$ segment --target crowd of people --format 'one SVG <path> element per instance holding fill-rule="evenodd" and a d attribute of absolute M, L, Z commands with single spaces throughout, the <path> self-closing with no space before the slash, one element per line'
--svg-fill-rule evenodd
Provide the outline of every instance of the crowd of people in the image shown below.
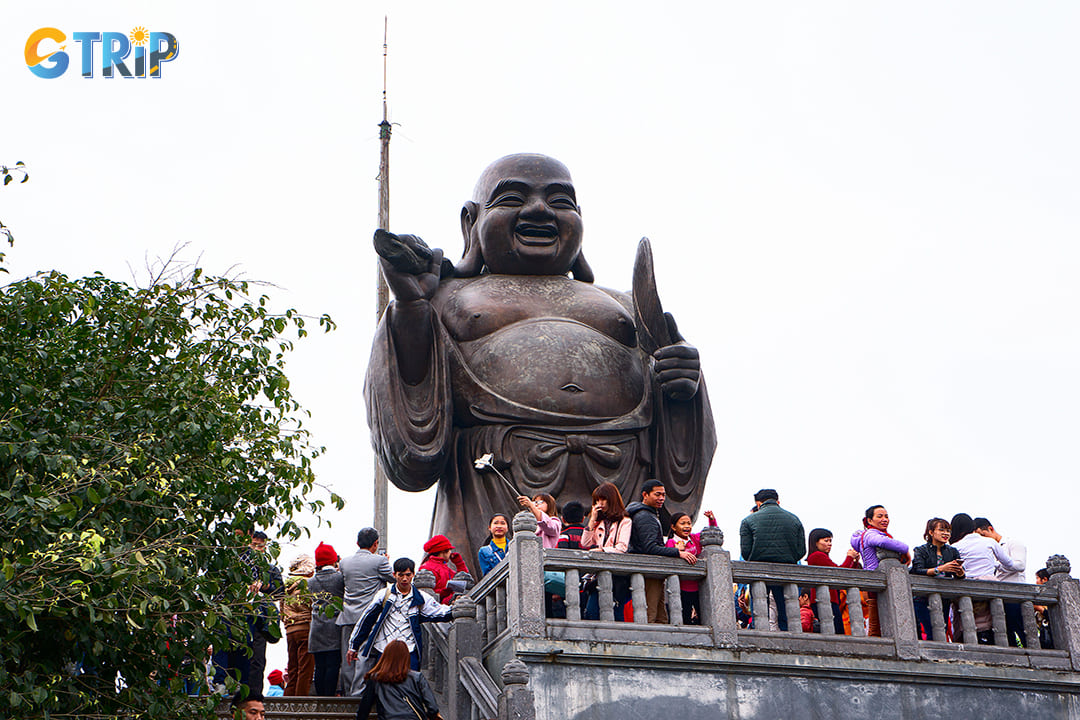
<path fill-rule="evenodd" d="M 379 551 L 379 535 L 372 527 L 358 532 L 356 553 L 342 559 L 329 544 L 320 543 L 312 557 L 303 553 L 290 561 L 288 577 L 253 578 L 252 592 L 278 594 L 288 650 L 288 669 L 271 673 L 269 694 L 362 696 L 362 712 L 376 702 L 391 717 L 433 716 L 439 711 L 419 669 L 423 651 L 422 622 L 449 622 L 451 601 L 470 586 L 467 563 L 444 534 L 428 539 L 420 567 L 435 576 L 434 597 L 412 586 L 416 567 L 409 557 L 392 562 Z M 946 579 L 963 578 L 1026 583 L 1026 548 L 1018 539 L 1003 537 L 987 518 L 958 513 L 950 520 L 938 517 L 927 520 L 922 544 L 913 548 L 889 534 L 889 514 L 883 505 L 868 507 L 839 564 L 832 559 L 834 536 L 831 530 L 814 527 L 807 536 L 800 518 L 781 506 L 777 491 L 764 488 L 754 495 L 754 505 L 740 526 L 740 556 L 745 561 L 873 570 L 878 568 L 880 550 L 891 551 L 916 575 Z M 667 556 L 694 565 L 702 549 L 700 532 L 693 532 L 693 518 L 684 513 L 665 514 L 666 489 L 658 480 L 645 481 L 638 497 L 627 505 L 614 483 L 602 483 L 593 490 L 590 509 L 573 500 L 561 507 L 552 495 L 517 496 L 518 507 L 533 514 L 542 547 Z M 564 618 L 566 594 L 577 591 L 584 620 L 598 620 L 604 615 L 596 576 L 583 573 L 578 587 L 567 587 L 564 572 L 546 572 L 544 582 L 547 616 Z M 734 586 L 739 624 L 748 629 L 768 618 L 771 630 L 787 631 L 789 622 L 783 584 L 767 584 L 768 612 L 755 611 L 748 586 Z M 487 537 L 475 558 L 480 577 L 487 574 L 505 558 L 511 531 L 510 512 L 490 516 Z M 669 622 L 662 578 L 645 578 L 645 614 L 649 623 Z M 613 573 L 611 609 L 615 621 L 633 621 L 630 578 Z M 698 581 L 686 578 L 680 580 L 682 624 L 702 624 Z M 804 632 L 820 632 L 817 587 L 799 589 L 799 622 Z M 853 634 L 846 590 L 829 589 L 833 635 Z M 1007 644 L 1023 647 L 1028 644 L 1019 604 L 1005 603 Z M 866 635 L 881 636 L 876 593 L 862 591 L 860 599 Z M 975 601 L 975 632 L 980 643 L 994 643 L 989 602 Z M 914 608 L 920 639 L 936 640 L 928 599 L 915 597 Z M 941 624 L 947 639 L 962 637 L 962 613 L 943 601 Z M 240 679 L 251 684 L 251 697 L 261 695 L 261 674 L 252 660 Z M 1035 606 L 1042 647 L 1051 646 L 1044 608 Z M 264 537 L 253 539 L 251 553 L 265 549 Z M 1036 572 L 1036 583 L 1050 579 L 1045 569 Z M 713 512 L 703 512 L 709 526 L 717 526 Z"/>

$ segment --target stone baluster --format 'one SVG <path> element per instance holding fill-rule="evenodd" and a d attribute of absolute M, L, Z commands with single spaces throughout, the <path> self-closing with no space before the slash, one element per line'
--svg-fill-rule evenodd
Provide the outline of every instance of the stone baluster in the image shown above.
<path fill-rule="evenodd" d="M 599 609 L 599 621 L 614 622 L 614 617 L 612 585 L 612 577 L 610 571 L 601 570 L 597 575 L 597 582 Z"/>
<path fill-rule="evenodd" d="M 970 596 L 965 595 L 960 597 L 958 603 L 962 628 L 963 643 L 971 645 L 977 645 L 977 636 L 973 608 L 973 604 Z"/>
<path fill-rule="evenodd" d="M 785 583 L 783 586 L 784 610 L 787 618 L 788 632 L 797 633 L 803 632 L 799 602 L 799 589 L 796 583 Z"/>
<path fill-rule="evenodd" d="M 910 577 L 907 566 L 900 562 L 899 554 L 892 551 L 878 549 L 877 553 L 879 560 L 878 570 L 885 574 L 886 590 L 878 593 L 878 604 L 882 635 L 894 639 L 897 656 L 901 659 L 918 659 L 919 653 Z"/>
<path fill-rule="evenodd" d="M 496 630 L 499 635 L 508 628 L 508 615 L 506 585 L 501 584 L 496 586 L 495 591 L 496 625 Z"/>
<path fill-rule="evenodd" d="M 633 611 L 633 622 L 637 624 L 643 624 L 647 623 L 647 608 L 645 592 L 645 582 L 642 573 L 632 573 L 630 577 L 632 603 Z"/>
<path fill-rule="evenodd" d="M 828 585 L 818 585 L 816 589 L 816 602 L 821 634 L 830 635 L 835 635 L 835 630 L 833 612 L 831 602 L 830 589 Z"/>
<path fill-rule="evenodd" d="M 505 664 L 501 673 L 504 688 L 498 699 L 498 720 L 535 720 L 536 716 L 534 693 L 528 688 L 529 676 L 529 671 L 525 663 L 518 659 L 514 659 Z"/>
<path fill-rule="evenodd" d="M 580 574 L 578 569 L 570 568 L 565 571 L 565 594 L 566 616 L 566 620 L 581 620 L 580 591 Z"/>
<path fill-rule="evenodd" d="M 702 616 L 702 625 L 712 627 L 714 645 L 718 647 L 736 647 L 738 628 L 736 616 L 730 555 L 723 548 L 723 532 L 717 527 L 710 526 L 703 529 L 700 535 L 702 550 L 697 564 L 705 566 L 706 576 L 699 582 L 699 593 Z"/>
<path fill-rule="evenodd" d="M 422 630 L 428 635 L 425 641 L 426 650 L 423 654 L 422 661 L 422 670 L 424 674 L 431 682 L 437 692 L 441 692 L 441 669 L 443 665 L 437 657 L 437 647 L 427 627 Z M 427 569 L 420 569 L 414 576 L 413 585 L 426 596 L 439 600 L 435 591 L 436 578 L 433 573 Z"/>
<path fill-rule="evenodd" d="M 517 637 L 544 637 L 546 633 L 545 605 L 544 600 L 543 550 L 541 540 L 536 534 L 537 522 L 531 512 L 522 511 L 513 518 L 513 537 L 510 542 L 507 553 L 510 563 L 506 586 L 500 586 L 504 597 L 506 621 L 513 635 Z"/>
<path fill-rule="evenodd" d="M 680 580 L 678 575 L 670 575 L 665 578 L 665 590 L 664 595 L 668 610 L 669 623 L 675 625 L 683 625 L 683 609 Z"/>
<path fill-rule="evenodd" d="M 1005 647 L 1009 646 L 1009 638 L 1007 632 L 1006 620 L 1003 599 L 996 597 L 990 600 L 990 606 L 995 646 Z"/>
<path fill-rule="evenodd" d="M 941 642 L 946 642 L 946 632 L 943 602 L 940 593 L 933 593 L 928 596 L 928 607 L 930 615 L 932 634 L 930 640 Z"/>
<path fill-rule="evenodd" d="M 1026 639 L 1025 644 L 1028 650 L 1037 650 L 1042 649 L 1039 637 L 1039 630 L 1035 614 L 1034 603 L 1029 600 L 1021 602 L 1021 612 Z"/>
<path fill-rule="evenodd" d="M 449 673 L 446 703 L 448 710 L 448 720 L 469 720 L 471 715 L 472 701 L 462 683 L 460 675 L 461 661 L 469 656 L 481 660 L 483 644 L 481 626 L 477 621 L 477 603 L 468 596 L 459 596 L 452 605 L 453 621 L 449 634 L 448 644 L 449 648 L 448 669 Z"/>
<path fill-rule="evenodd" d="M 846 595 L 846 601 L 849 613 L 849 622 L 851 630 L 852 637 L 866 637 L 865 619 L 862 610 L 861 593 L 859 587 L 848 587 Z"/>
<path fill-rule="evenodd" d="M 768 631 L 772 628 L 769 621 L 769 597 L 766 585 L 763 581 L 752 581 L 750 585 L 751 593 L 751 607 L 753 623 L 753 630 Z"/>
<path fill-rule="evenodd" d="M 484 625 L 485 631 L 484 640 L 485 644 L 492 642 L 498 634 L 496 602 L 495 594 L 492 592 L 485 597 L 485 621 Z"/>
<path fill-rule="evenodd" d="M 1073 671 L 1080 671 L 1080 584 L 1069 575 L 1072 566 L 1064 555 L 1054 555 L 1047 559 L 1047 570 L 1052 574 L 1048 584 L 1058 589 L 1058 604 L 1049 606 L 1050 625 L 1054 648 L 1069 651 Z"/>

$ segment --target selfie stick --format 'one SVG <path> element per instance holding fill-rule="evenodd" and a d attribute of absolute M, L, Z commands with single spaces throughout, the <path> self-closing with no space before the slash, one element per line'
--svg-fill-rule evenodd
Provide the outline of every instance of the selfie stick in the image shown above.
<path fill-rule="evenodd" d="M 503 474 L 493 465 L 493 453 L 487 453 L 478 458 L 474 462 L 474 467 L 478 470 L 482 471 L 486 469 L 493 470 L 512 492 L 516 496 L 522 495 Z"/>

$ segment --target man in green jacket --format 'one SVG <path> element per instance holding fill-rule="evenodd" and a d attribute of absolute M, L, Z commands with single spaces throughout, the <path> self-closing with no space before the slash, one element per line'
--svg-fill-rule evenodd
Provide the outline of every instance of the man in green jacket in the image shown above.
<path fill-rule="evenodd" d="M 740 542 L 742 559 L 748 561 L 796 564 L 806 553 L 806 543 L 803 525 L 797 516 L 781 508 L 778 503 L 778 492 L 773 489 L 761 489 L 754 495 L 755 509 L 750 515 L 743 519 L 740 528 Z M 781 631 L 787 631 L 787 619 L 782 585 L 769 585 L 768 589 L 775 599 L 777 608 L 777 625 Z"/>

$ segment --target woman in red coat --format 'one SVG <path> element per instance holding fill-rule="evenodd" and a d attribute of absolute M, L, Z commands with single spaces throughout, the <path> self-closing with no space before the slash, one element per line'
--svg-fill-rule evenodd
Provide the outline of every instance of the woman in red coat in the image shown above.
<path fill-rule="evenodd" d="M 811 552 L 807 558 L 807 564 L 813 566 L 855 568 L 859 567 L 859 552 L 853 549 L 849 549 L 842 564 L 838 566 L 829 556 L 832 548 L 833 538 L 833 533 L 827 529 L 817 528 L 810 531 L 808 546 Z M 835 634 L 840 635 L 846 634 L 840 608 L 838 591 L 830 588 L 830 600 L 832 607 Z M 810 588 L 810 595 L 811 606 L 816 615 L 817 610 L 816 601 L 816 589 Z"/>
<path fill-rule="evenodd" d="M 440 603 L 447 604 L 449 599 L 457 592 L 463 589 L 447 586 L 456 573 L 467 569 L 463 558 L 454 548 L 451 542 L 443 535 L 434 535 L 423 547 L 426 556 L 419 569 L 426 569 L 432 572 L 436 579 L 434 590 L 438 595 Z M 448 564 L 454 565 L 453 570 Z"/>

